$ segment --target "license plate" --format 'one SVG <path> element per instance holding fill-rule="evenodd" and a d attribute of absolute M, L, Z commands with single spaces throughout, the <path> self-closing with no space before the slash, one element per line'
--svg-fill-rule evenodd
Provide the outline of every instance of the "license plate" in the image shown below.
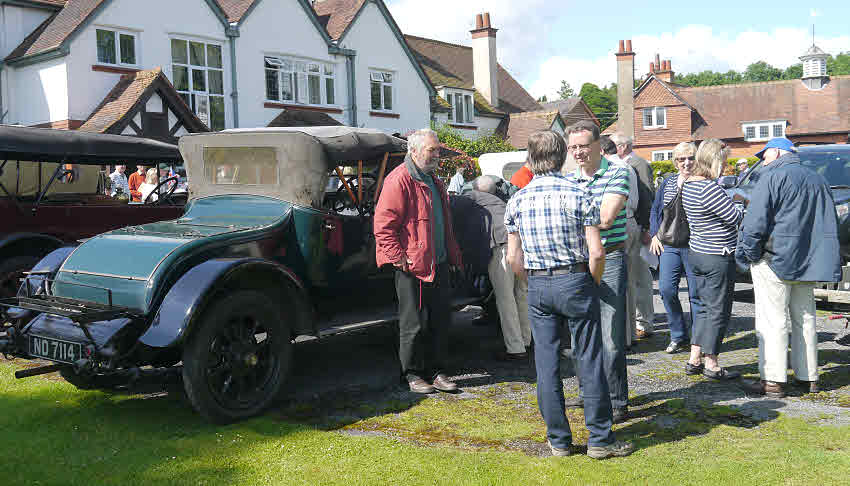
<path fill-rule="evenodd" d="M 73 364 L 82 357 L 82 344 L 55 339 L 31 335 L 29 338 L 30 350 L 30 354 L 33 356 L 53 361 Z"/>

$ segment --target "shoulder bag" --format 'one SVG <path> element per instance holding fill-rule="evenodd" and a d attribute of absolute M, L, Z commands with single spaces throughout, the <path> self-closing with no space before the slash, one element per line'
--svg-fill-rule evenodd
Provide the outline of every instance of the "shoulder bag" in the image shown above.
<path fill-rule="evenodd" d="M 688 247 L 690 233 L 688 223 L 682 200 L 683 185 L 669 203 L 664 206 L 662 214 L 662 219 L 657 234 L 658 239 L 663 245 L 678 248 Z"/>

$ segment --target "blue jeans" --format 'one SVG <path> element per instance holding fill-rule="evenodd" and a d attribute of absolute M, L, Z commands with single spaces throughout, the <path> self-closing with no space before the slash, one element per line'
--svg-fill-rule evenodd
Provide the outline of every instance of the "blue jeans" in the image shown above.
<path fill-rule="evenodd" d="M 688 248 L 677 248 L 664 246 L 664 250 L 659 259 L 659 290 L 668 318 L 671 342 L 687 343 L 689 339 L 689 327 L 685 319 L 679 295 L 679 286 L 682 276 L 686 277 L 688 284 L 689 301 L 691 308 L 691 316 L 695 315 L 698 302 L 693 299 L 693 291 L 695 285 L 688 260 Z"/>
<path fill-rule="evenodd" d="M 566 418 L 563 388 L 560 372 L 560 347 L 564 323 L 568 324 L 573 341 L 573 353 L 581 363 L 581 380 L 584 384 L 584 403 L 585 421 L 589 434 L 588 444 L 592 446 L 603 446 L 611 444 L 614 440 L 612 425 L 612 409 L 603 367 L 602 337 L 599 322 L 599 307 L 598 288 L 587 272 L 553 276 L 529 276 L 529 315 L 534 343 L 535 362 L 538 382 L 537 391 L 539 409 L 547 428 L 547 437 L 552 445 L 559 448 L 566 448 L 572 443 L 570 426 Z"/>
<path fill-rule="evenodd" d="M 602 337 L 604 372 L 607 381 L 612 406 L 616 409 L 628 407 L 628 387 L 626 363 L 626 308 L 627 272 L 623 250 L 618 250 L 607 254 L 600 290 L 600 318 Z M 574 368 L 579 379 L 580 396 L 585 399 L 584 384 L 581 378 L 580 368 L 584 365 L 574 354 L 573 359 Z"/>

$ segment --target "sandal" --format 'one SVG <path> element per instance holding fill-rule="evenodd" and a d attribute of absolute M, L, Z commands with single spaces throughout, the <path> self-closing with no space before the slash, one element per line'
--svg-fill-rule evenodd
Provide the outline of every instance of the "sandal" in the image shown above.
<path fill-rule="evenodd" d="M 697 375 L 704 372 L 704 364 L 694 365 L 690 362 L 686 362 L 685 373 L 689 375 Z"/>
<path fill-rule="evenodd" d="M 729 371 L 726 369 L 721 367 L 718 371 L 714 371 L 707 369 L 702 370 L 702 374 L 706 377 L 717 380 L 731 380 L 736 379 L 740 377 L 740 373 L 735 371 Z"/>

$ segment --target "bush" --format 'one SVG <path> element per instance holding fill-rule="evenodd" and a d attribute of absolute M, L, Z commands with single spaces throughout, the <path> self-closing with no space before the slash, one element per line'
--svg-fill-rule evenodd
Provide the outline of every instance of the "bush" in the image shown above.
<path fill-rule="evenodd" d="M 453 158 L 443 159 L 437 169 L 437 175 L 447 182 L 455 174 L 457 166 L 464 166 L 464 177 L 467 182 L 482 174 L 478 162 L 478 156 L 487 153 L 516 151 L 516 149 L 501 137 L 495 134 L 487 135 L 475 140 L 466 139 L 460 132 L 446 125 L 435 125 L 431 127 L 437 132 L 440 142 L 447 147 L 462 153 L 461 155 Z"/>
<path fill-rule="evenodd" d="M 653 172 L 654 177 L 662 176 L 665 174 L 676 173 L 679 171 L 672 160 L 665 160 L 663 161 L 656 161 L 650 162 Z M 735 175 L 734 166 L 741 157 L 732 157 L 727 161 L 728 167 L 724 169 L 724 175 L 730 174 Z M 749 167 L 751 167 L 759 160 L 758 157 L 746 157 Z"/>

